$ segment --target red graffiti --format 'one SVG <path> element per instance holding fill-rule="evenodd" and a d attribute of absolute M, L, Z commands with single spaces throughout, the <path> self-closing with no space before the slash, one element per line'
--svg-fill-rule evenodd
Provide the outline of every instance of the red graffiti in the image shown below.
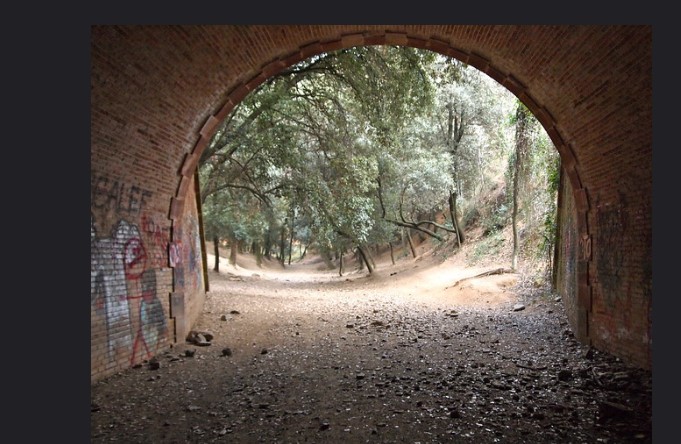
<path fill-rule="evenodd" d="M 155 223 L 151 217 L 146 215 L 142 215 L 141 222 L 141 226 L 143 231 L 146 235 L 151 249 L 150 260 L 152 267 L 163 267 L 167 266 L 167 252 L 170 241 L 169 228 L 163 227 L 159 224 Z"/>
<path fill-rule="evenodd" d="M 170 243 L 169 247 L 170 267 L 174 267 L 181 264 L 181 247 L 182 246 L 177 243 Z"/>
<path fill-rule="evenodd" d="M 141 240 L 137 238 L 132 238 L 126 242 L 123 250 L 125 274 L 127 279 L 138 279 L 146 269 L 147 253 Z"/>

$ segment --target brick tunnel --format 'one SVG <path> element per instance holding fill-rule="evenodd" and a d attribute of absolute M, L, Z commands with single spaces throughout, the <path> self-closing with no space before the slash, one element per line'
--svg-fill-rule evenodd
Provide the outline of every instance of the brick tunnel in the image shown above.
<path fill-rule="evenodd" d="M 208 285 L 196 175 L 198 161 L 218 125 L 246 95 L 271 76 L 293 64 L 317 54 L 360 45 L 402 45 L 431 50 L 455 58 L 482 71 L 512 92 L 535 114 L 560 153 L 563 179 L 559 196 L 556 287 L 565 304 L 571 329 L 579 341 L 614 355 L 635 366 L 651 369 L 652 365 L 652 26 L 436 25 L 262 25 L 189 26 L 92 26 L 91 40 L 91 382 L 146 360 L 184 338 L 202 311 Z"/>

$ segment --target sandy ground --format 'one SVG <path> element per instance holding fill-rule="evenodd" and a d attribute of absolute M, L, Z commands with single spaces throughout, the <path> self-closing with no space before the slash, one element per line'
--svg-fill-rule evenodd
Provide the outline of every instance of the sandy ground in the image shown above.
<path fill-rule="evenodd" d="M 266 442 L 360 443 L 529 442 L 652 442 L 652 375 L 578 343 L 571 334 L 561 301 L 548 290 L 521 286 L 518 275 L 511 273 L 465 279 L 508 264 L 490 262 L 474 267 L 466 265 L 461 254 L 447 260 L 426 251 L 417 259 L 402 256 L 394 266 L 388 256 L 379 257 L 377 271 L 370 275 L 349 265 L 343 277 L 314 258 L 285 267 L 269 262 L 258 268 L 251 256 L 241 255 L 234 267 L 222 258 L 220 274 L 212 270 L 214 257 L 209 255 L 209 290 L 204 311 L 194 329 L 212 334 L 211 346 L 179 344 L 158 358 L 159 368 L 140 366 L 92 385 L 91 442 L 143 443 Z M 523 303 L 524 309 L 515 312 L 515 305 Z"/>

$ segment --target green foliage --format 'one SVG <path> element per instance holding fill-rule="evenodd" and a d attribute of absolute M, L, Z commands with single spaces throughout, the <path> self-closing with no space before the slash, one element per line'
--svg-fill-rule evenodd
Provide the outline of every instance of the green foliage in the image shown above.
<path fill-rule="evenodd" d="M 497 256 L 501 251 L 506 240 L 502 232 L 498 231 L 493 231 L 476 244 L 474 248 L 469 252 L 467 253 L 466 258 L 468 264 L 473 265 L 481 262 L 482 260 L 491 256 Z"/>
<path fill-rule="evenodd" d="M 386 243 L 399 238 L 401 229 L 394 221 L 415 221 L 428 214 L 446 209 L 448 196 L 455 189 L 459 198 L 456 205 L 475 209 L 475 197 L 500 173 L 513 143 L 507 117 L 515 104 L 514 97 L 488 76 L 460 62 L 427 51 L 395 46 L 364 46 L 318 55 L 299 63 L 270 78 L 238 104 L 220 126 L 201 156 L 199 179 L 206 232 L 208 236 L 231 237 L 247 242 L 278 245 L 281 229 L 292 230 L 297 240 L 325 251 L 343 251 L 358 245 Z M 501 202 L 486 222 L 486 230 L 492 234 L 508 223 L 508 204 Z M 537 156 L 537 169 L 544 159 Z"/>

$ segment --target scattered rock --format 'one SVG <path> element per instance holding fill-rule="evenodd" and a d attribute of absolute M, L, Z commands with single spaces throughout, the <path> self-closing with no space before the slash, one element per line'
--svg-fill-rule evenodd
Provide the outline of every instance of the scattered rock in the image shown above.
<path fill-rule="evenodd" d="M 526 308 L 524 304 L 516 304 L 512 307 L 514 308 L 511 310 L 515 312 L 524 310 Z"/>
<path fill-rule="evenodd" d="M 149 361 L 148 366 L 150 370 L 158 370 L 160 367 L 160 362 L 155 358 L 153 358 Z"/>
<path fill-rule="evenodd" d="M 228 347 L 226 347 L 222 349 L 222 356 L 232 356 L 232 350 Z"/>
<path fill-rule="evenodd" d="M 557 376 L 559 381 L 568 381 L 572 379 L 573 375 L 571 371 L 566 369 L 564 369 L 559 371 Z"/>
<path fill-rule="evenodd" d="M 634 412 L 632 408 L 625 406 L 621 404 L 607 401 L 600 401 L 598 404 L 598 421 L 602 423 L 614 420 L 625 421 L 631 417 Z"/>
<path fill-rule="evenodd" d="M 186 340 L 188 342 L 194 344 L 198 346 L 207 346 L 211 345 L 211 342 L 214 336 L 208 332 L 201 332 L 192 330 L 188 334 Z"/>

